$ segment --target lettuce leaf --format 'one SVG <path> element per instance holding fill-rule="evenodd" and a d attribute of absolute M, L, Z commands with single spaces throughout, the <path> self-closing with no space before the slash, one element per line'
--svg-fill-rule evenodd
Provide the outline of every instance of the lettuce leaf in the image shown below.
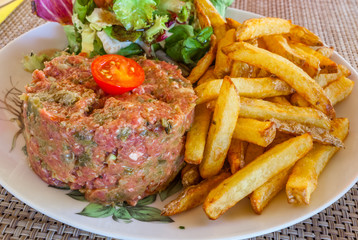
<path fill-rule="evenodd" d="M 93 0 L 76 0 L 74 4 L 73 10 L 74 11 L 72 12 L 77 14 L 79 19 L 82 23 L 86 23 L 86 16 L 90 15 L 93 11 L 96 6 Z"/>
<path fill-rule="evenodd" d="M 173 34 L 165 40 L 165 51 L 168 56 L 174 60 L 179 62 L 183 62 L 193 67 L 201 57 L 203 57 L 210 47 L 210 37 L 213 32 L 213 28 L 209 27 L 197 31 L 190 25 L 177 25 L 169 31 Z"/>
<path fill-rule="evenodd" d="M 81 48 L 81 35 L 78 33 L 73 25 L 66 25 L 62 27 L 64 27 L 64 31 L 66 35 L 68 43 L 68 50 L 70 53 L 74 53 L 77 54 L 80 52 Z"/>
<path fill-rule="evenodd" d="M 224 17 L 225 16 L 226 8 L 230 6 L 233 2 L 233 0 L 210 0 L 219 13 L 220 15 Z"/>
<path fill-rule="evenodd" d="M 153 20 L 153 13 L 156 8 L 156 1 L 152 0 L 115 0 L 113 6 L 113 10 L 116 15 L 118 20 L 122 23 L 126 30 L 136 30 L 145 28 L 149 27 Z"/>
<path fill-rule="evenodd" d="M 156 16 L 154 22 L 154 23 L 150 28 L 146 30 L 144 35 L 145 41 L 150 43 L 151 42 L 154 40 L 155 36 L 167 30 L 167 28 L 165 24 L 169 19 L 167 15 L 163 15 L 165 16 Z"/>

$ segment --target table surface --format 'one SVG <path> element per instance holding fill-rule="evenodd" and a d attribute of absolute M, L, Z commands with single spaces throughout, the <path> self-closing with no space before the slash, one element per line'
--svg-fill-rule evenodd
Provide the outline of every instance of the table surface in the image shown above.
<path fill-rule="evenodd" d="M 356 69 L 358 69 L 358 23 L 356 19 L 358 15 L 358 0 L 352 0 L 238 0 L 233 2 L 232 7 L 271 17 L 279 17 L 292 20 L 296 24 L 307 27 L 321 37 L 327 45 L 331 46 Z M 0 239 L 7 239 L 111 239 L 102 236 L 74 228 L 43 215 L 25 204 L 12 195 L 0 185 Z M 342 198 L 321 212 L 312 217 L 290 227 L 258 237 L 252 239 L 358 239 L 358 187 L 357 182 Z M 31 14 L 30 0 L 25 0 L 0 26 L 0 48 L 4 47 L 9 42 L 24 33 L 46 22 Z"/>

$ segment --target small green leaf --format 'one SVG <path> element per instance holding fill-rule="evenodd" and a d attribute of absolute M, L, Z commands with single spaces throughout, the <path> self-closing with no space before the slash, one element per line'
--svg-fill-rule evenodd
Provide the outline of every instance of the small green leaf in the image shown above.
<path fill-rule="evenodd" d="M 163 201 L 167 198 L 180 191 L 182 188 L 183 187 L 181 182 L 180 177 L 176 177 L 165 190 L 159 193 L 159 194 L 161 201 Z"/>
<path fill-rule="evenodd" d="M 88 201 L 85 198 L 83 193 L 82 193 L 78 190 L 72 190 L 71 192 L 67 193 L 67 195 L 76 200 L 83 201 Z"/>
<path fill-rule="evenodd" d="M 164 222 L 174 222 L 170 217 L 161 215 L 161 210 L 160 210 L 157 208 L 146 206 L 136 206 L 132 207 L 128 207 L 127 209 L 131 216 L 135 219 L 140 221 L 149 222 L 155 221 Z"/>
<path fill-rule="evenodd" d="M 104 206 L 100 204 L 94 203 L 90 203 L 82 210 L 83 211 L 77 214 L 81 215 L 96 218 L 104 218 L 113 215 L 116 210 L 116 208 L 112 206 Z"/>
<path fill-rule="evenodd" d="M 68 190 L 71 189 L 67 186 L 58 186 L 48 185 L 48 187 L 49 187 L 62 190 Z"/>
<path fill-rule="evenodd" d="M 114 221 L 119 221 L 119 219 L 125 220 L 129 220 L 133 218 L 131 216 L 130 214 L 126 208 L 124 207 L 119 207 L 114 213 L 112 217 Z"/>
<path fill-rule="evenodd" d="M 151 204 L 154 202 L 155 202 L 156 198 L 156 194 L 148 196 L 143 199 L 139 201 L 138 200 L 137 206 L 143 206 Z"/>

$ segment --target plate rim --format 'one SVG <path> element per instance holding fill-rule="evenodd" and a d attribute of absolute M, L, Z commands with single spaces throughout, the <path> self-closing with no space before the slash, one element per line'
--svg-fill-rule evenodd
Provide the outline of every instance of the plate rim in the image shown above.
<path fill-rule="evenodd" d="M 43 214 L 70 226 L 94 233 L 99 234 L 104 236 L 125 238 L 128 239 L 159 239 L 155 237 L 146 236 L 145 238 L 138 236 L 134 232 L 132 236 L 120 235 L 110 235 L 102 230 L 98 229 L 94 231 L 91 227 L 81 223 L 74 224 L 65 218 L 58 216 L 54 216 L 50 211 L 50 215 L 47 210 L 25 198 L 22 194 L 5 182 L 1 181 L 1 185 L 10 193 L 23 202 Z M 241 236 L 226 234 L 225 237 L 218 239 L 239 239 L 258 236 L 279 230 L 293 225 L 311 217 L 331 205 L 339 199 L 345 194 L 357 183 L 358 179 L 358 173 L 355 177 L 355 181 L 352 181 L 348 186 L 341 190 L 339 194 L 322 205 L 314 210 L 300 217 L 287 222 L 281 225 L 272 227 L 250 234 L 241 235 Z M 50 25 L 58 25 L 55 23 L 48 22 L 32 29 L 28 32 L 23 34 L 11 41 L 0 50 L 0 56 L 7 48 L 11 48 L 20 38 L 25 38 L 27 33 L 32 32 L 39 31 L 40 28 L 50 27 Z M 333 56 L 339 58 L 339 60 L 345 63 L 352 72 L 352 75 L 358 76 L 357 72 L 350 63 L 335 51 Z M 253 17 L 263 17 L 255 13 L 234 8 L 228 8 L 228 12 L 232 12 L 235 14 L 242 14 L 242 13 L 250 15 Z M 186 238 L 189 239 L 199 239 L 193 235 L 193 238 Z M 205 237 L 205 239 L 213 239 L 215 238 Z M 170 238 L 173 239 L 180 239 L 178 238 Z M 0 176 L 0 180 L 2 179 Z"/>

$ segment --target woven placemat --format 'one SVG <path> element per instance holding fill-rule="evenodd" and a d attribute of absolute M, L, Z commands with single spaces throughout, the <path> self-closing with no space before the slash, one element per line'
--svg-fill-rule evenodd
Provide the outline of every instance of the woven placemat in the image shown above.
<path fill-rule="evenodd" d="M 356 20 L 358 13 L 358 1 L 340 0 L 318 0 L 314 1 L 308 0 L 239 0 L 233 3 L 232 7 L 257 13 L 262 15 L 290 19 L 296 24 L 305 26 L 320 36 L 329 46 L 334 46 L 338 53 L 344 57 L 354 68 L 358 69 L 358 24 Z M 31 239 L 111 239 L 71 227 L 46 216 L 38 212 L 25 204 L 12 195 L 7 190 L 0 186 L 0 239 L 6 240 Z M 335 203 L 321 212 L 308 219 L 290 227 L 251 239 L 358 239 L 358 186 L 356 183 L 353 188 Z M 32 15 L 29 0 L 25 0 L 0 26 L 0 49 L 12 40 L 31 29 L 46 22 Z"/>

